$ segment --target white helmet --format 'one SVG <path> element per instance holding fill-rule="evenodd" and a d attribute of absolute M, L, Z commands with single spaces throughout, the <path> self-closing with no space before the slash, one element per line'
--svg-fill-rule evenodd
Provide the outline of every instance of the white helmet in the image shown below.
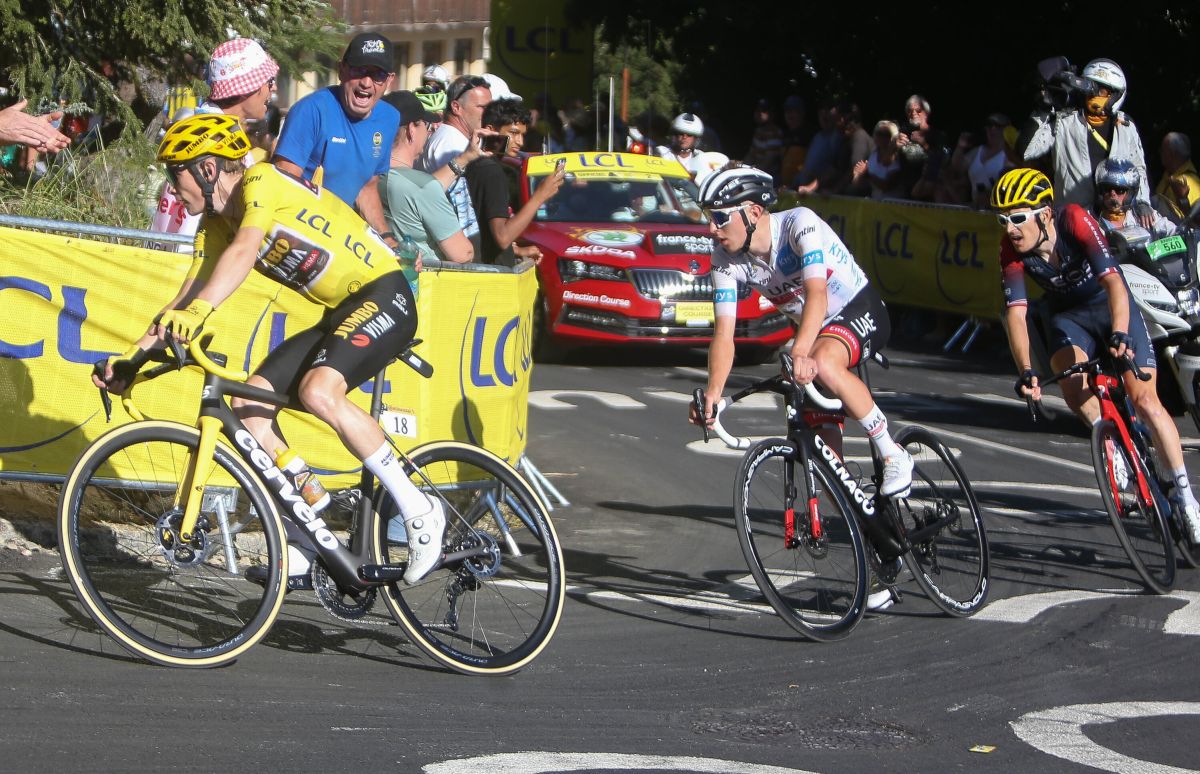
<path fill-rule="evenodd" d="M 1083 69 L 1082 76 L 1095 83 L 1107 87 L 1113 94 L 1113 99 L 1109 112 L 1114 114 L 1119 110 L 1125 99 L 1127 86 L 1126 76 L 1118 64 L 1109 59 L 1100 58 L 1090 61 Z"/>
<path fill-rule="evenodd" d="M 448 73 L 443 66 L 435 64 L 425 68 L 422 74 L 422 82 L 435 81 L 439 83 L 443 91 L 447 88 L 450 80 Z"/>
<path fill-rule="evenodd" d="M 695 181 L 698 186 L 702 185 L 704 180 L 712 173 L 724 167 L 730 160 L 728 156 L 719 152 L 710 151 L 697 154 L 684 165 L 692 174 Z"/>
<path fill-rule="evenodd" d="M 685 134 L 697 137 L 701 137 L 704 132 L 704 127 L 702 122 L 699 117 L 691 113 L 684 113 L 676 116 L 671 125 L 671 129 L 672 133 L 681 134 Z"/>

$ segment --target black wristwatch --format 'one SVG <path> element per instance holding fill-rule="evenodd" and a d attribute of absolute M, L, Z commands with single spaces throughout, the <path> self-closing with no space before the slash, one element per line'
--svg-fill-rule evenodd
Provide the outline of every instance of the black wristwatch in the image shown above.
<path fill-rule="evenodd" d="M 395 234 L 391 231 L 386 231 L 379 234 L 380 238 L 385 240 L 390 239 L 394 240 L 399 241 Z"/>
<path fill-rule="evenodd" d="M 455 160 L 451 159 L 448 163 L 448 166 L 452 172 L 456 177 L 461 177 L 465 175 L 465 169 L 458 164 Z"/>

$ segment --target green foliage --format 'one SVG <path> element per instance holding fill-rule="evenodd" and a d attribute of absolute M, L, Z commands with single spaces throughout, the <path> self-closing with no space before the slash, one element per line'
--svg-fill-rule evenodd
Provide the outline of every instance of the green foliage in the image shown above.
<path fill-rule="evenodd" d="M 318 0 L 162 0 L 0 0 L 0 74 L 33 106 L 53 107 L 62 102 L 87 102 L 94 111 L 117 117 L 134 132 L 159 109 L 167 84 L 192 85 L 203 95 L 201 80 L 204 67 L 213 48 L 232 34 L 258 38 L 286 71 L 299 73 L 318 56 L 341 52 L 329 4 Z"/>
<path fill-rule="evenodd" d="M 653 34 L 646 28 L 641 36 L 632 35 L 624 42 L 615 45 L 605 39 L 604 30 L 598 26 L 596 33 L 595 51 L 596 91 L 607 101 L 610 76 L 614 78 L 615 88 L 614 104 L 619 113 L 621 104 L 623 68 L 630 70 L 630 85 L 628 97 L 628 115 L 631 122 L 638 116 L 648 113 L 669 118 L 683 109 L 675 85 L 682 74 L 683 64 L 668 55 L 668 41 L 660 34 Z"/>
<path fill-rule="evenodd" d="M 149 223 L 149 211 L 157 202 L 157 188 L 163 177 L 155 164 L 155 147 L 138 134 L 128 134 L 111 146 L 91 153 L 81 154 L 68 149 L 53 159 L 45 175 L 34 182 L 22 183 L 6 175 L 0 178 L 0 213 L 133 228 L 146 228 Z"/>

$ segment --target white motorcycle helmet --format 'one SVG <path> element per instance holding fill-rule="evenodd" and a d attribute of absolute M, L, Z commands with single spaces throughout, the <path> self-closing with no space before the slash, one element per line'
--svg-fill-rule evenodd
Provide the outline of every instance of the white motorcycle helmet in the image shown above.
<path fill-rule="evenodd" d="M 691 172 L 696 184 L 700 186 L 709 175 L 725 166 L 730 160 L 728 156 L 719 152 L 710 151 L 701 153 L 693 157 L 685 167 Z"/>
<path fill-rule="evenodd" d="M 671 131 L 675 134 L 684 134 L 693 136 L 698 138 L 703 136 L 704 131 L 704 127 L 702 122 L 699 117 L 691 113 L 683 113 L 675 117 L 671 125 Z"/>
<path fill-rule="evenodd" d="M 1090 61 L 1084 68 L 1082 72 L 1083 77 L 1095 83 L 1106 87 L 1111 91 L 1113 96 L 1109 111 L 1113 116 L 1119 110 L 1126 97 L 1127 82 L 1125 74 L 1118 64 L 1108 58 L 1101 58 Z"/>
<path fill-rule="evenodd" d="M 435 64 L 425 68 L 422 74 L 422 83 L 433 81 L 439 83 L 442 91 L 445 91 L 448 86 L 450 80 L 448 72 L 443 66 Z"/>

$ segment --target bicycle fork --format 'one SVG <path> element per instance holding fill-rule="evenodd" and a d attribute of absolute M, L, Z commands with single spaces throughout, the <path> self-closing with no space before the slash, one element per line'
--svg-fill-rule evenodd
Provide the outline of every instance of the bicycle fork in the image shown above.
<path fill-rule="evenodd" d="M 801 465 L 803 469 L 808 497 L 806 505 L 807 517 L 807 534 L 812 541 L 819 541 L 823 536 L 823 532 L 812 460 L 802 449 L 798 448 Z M 797 496 L 795 481 L 795 465 L 785 465 L 784 482 L 785 501 L 784 506 L 784 534 L 785 548 L 793 549 L 799 546 L 801 541 L 796 537 L 795 503 Z"/>

